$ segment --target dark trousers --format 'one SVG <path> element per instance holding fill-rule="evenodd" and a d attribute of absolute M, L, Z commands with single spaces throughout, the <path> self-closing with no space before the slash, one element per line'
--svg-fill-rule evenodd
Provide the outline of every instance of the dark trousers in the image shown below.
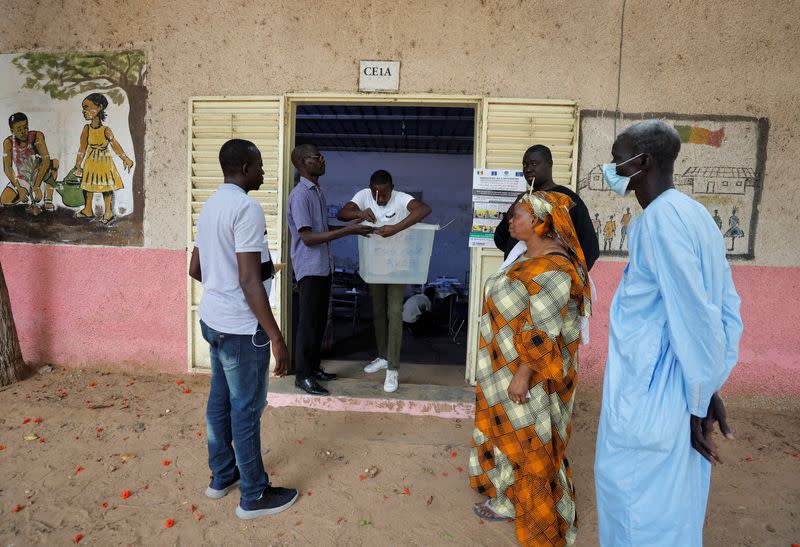
<path fill-rule="evenodd" d="M 295 373 L 298 380 L 310 377 L 314 372 L 320 369 L 321 349 L 324 335 L 327 324 L 331 290 L 332 276 L 305 276 L 298 282 L 299 294 L 299 319 L 296 332 L 295 359 Z"/>

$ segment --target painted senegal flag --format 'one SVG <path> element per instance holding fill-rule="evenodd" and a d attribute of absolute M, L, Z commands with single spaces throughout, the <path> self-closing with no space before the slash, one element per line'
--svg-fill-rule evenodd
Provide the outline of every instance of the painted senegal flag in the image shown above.
<path fill-rule="evenodd" d="M 724 140 L 724 127 L 714 131 L 708 129 L 703 127 L 686 125 L 675 125 L 675 129 L 679 132 L 681 143 L 697 144 L 706 145 L 719 148 Z"/>

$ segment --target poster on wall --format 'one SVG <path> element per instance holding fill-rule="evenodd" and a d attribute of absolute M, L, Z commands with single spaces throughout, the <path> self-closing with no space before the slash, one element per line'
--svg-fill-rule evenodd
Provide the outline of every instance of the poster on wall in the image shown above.
<path fill-rule="evenodd" d="M 469 247 L 494 247 L 493 237 L 495 229 L 508 209 L 520 193 L 526 190 L 527 186 L 522 171 L 511 169 L 474 169 L 473 174 L 472 201 L 473 219 L 469 237 Z"/>
<path fill-rule="evenodd" d="M 706 207 L 723 236 L 729 258 L 754 259 L 754 246 L 763 177 L 768 127 L 768 120 L 750 117 L 714 115 L 651 114 L 621 114 L 616 123 L 616 135 L 632 124 L 647 118 L 660 118 L 673 125 L 681 138 L 681 148 L 675 167 L 673 180 L 677 189 L 695 199 Z M 581 137 L 578 176 L 578 193 L 589 209 L 602 254 L 610 256 L 627 256 L 627 231 L 630 221 L 642 211 L 633 193 L 624 198 L 613 193 L 603 180 L 601 168 L 603 163 L 612 161 L 610 152 L 615 136 L 614 115 L 607 112 L 581 111 Z"/>
<path fill-rule="evenodd" d="M 0 54 L 0 112 L 7 131 L 3 139 L 3 169 L 0 196 L 0 241 L 133 246 L 143 245 L 145 112 L 147 99 L 145 54 L 141 51 L 114 51 L 95 53 L 32 53 Z"/>

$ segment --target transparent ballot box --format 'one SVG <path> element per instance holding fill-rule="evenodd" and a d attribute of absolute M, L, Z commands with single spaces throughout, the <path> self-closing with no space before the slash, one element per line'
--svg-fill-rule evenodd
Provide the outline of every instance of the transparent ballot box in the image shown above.
<path fill-rule="evenodd" d="M 364 282 L 380 284 L 425 284 L 427 280 L 435 233 L 439 229 L 438 225 L 418 223 L 393 236 L 386 238 L 376 235 L 365 237 L 358 237 L 359 257 L 359 273 Z"/>

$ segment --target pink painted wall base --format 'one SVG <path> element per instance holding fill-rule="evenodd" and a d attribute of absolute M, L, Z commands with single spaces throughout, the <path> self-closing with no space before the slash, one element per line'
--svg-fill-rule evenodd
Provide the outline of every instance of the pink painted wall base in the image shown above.
<path fill-rule="evenodd" d="M 0 244 L 0 258 L 8 285 L 24 358 L 28 361 L 75 367 L 110 366 L 123 369 L 146 368 L 156 371 L 178 373 L 187 371 L 186 281 L 186 260 L 184 251 L 133 248 Z M 735 282 L 742 301 L 742 312 L 745 329 L 738 364 L 725 388 L 729 391 L 767 395 L 800 394 L 800 338 L 793 328 L 800 323 L 800 308 L 793 303 L 800 301 L 800 268 L 789 268 L 736 265 L 733 269 Z M 625 264 L 599 261 L 593 270 L 593 278 L 599 289 L 592 324 L 592 340 L 581 359 L 581 380 L 589 385 L 600 384 L 607 350 L 608 308 Z"/>
<path fill-rule="evenodd" d="M 740 359 L 724 388 L 728 391 L 769 395 L 800 394 L 800 338 L 793 328 L 800 324 L 800 308 L 792 303 L 800 300 L 800 268 L 732 265 L 735 286 L 742 301 L 741 308 L 744 331 L 740 346 Z M 584 351 L 580 363 L 582 380 L 591 384 L 601 383 L 608 349 L 609 307 L 624 268 L 625 263 L 600 261 L 593 267 L 592 277 L 597 286 L 598 297 L 593 304 L 593 316 L 591 326 L 591 342 Z"/>
<path fill-rule="evenodd" d="M 162 372 L 184 372 L 187 368 L 186 284 L 186 256 L 184 252 L 141 248 L 1 244 L 0 259 L 8 286 L 16 325 L 24 358 L 27 362 L 46 363 L 70 367 L 109 366 L 125 369 L 146 368 Z"/>

